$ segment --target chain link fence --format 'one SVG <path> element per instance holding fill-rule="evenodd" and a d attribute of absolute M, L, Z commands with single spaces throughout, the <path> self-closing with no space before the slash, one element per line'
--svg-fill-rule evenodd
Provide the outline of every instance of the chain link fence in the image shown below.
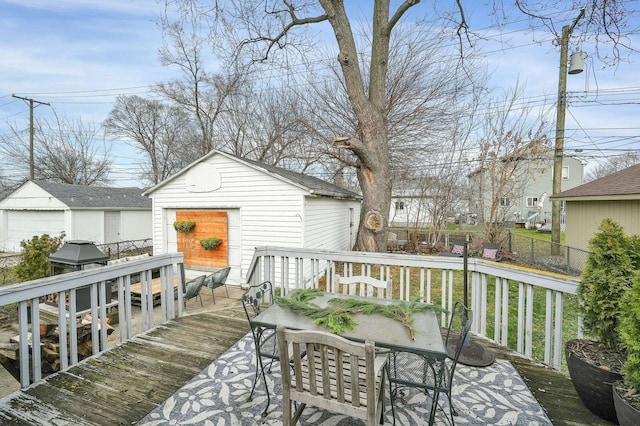
<path fill-rule="evenodd" d="M 122 257 L 138 255 L 148 253 L 152 254 L 152 239 L 122 241 L 95 246 L 109 256 L 110 260 L 118 259 Z M 5 253 L 0 256 L 0 286 L 16 283 L 17 279 L 13 273 L 13 269 L 22 259 L 22 255 Z"/>
<path fill-rule="evenodd" d="M 510 255 L 511 259 L 516 263 L 525 265 L 552 272 L 560 273 L 572 276 L 580 276 L 588 258 L 588 251 L 522 235 L 516 234 L 509 230 L 505 249 Z"/>
<path fill-rule="evenodd" d="M 110 260 L 118 259 L 127 256 L 133 256 L 147 253 L 152 254 L 152 240 L 150 237 L 149 239 L 139 240 L 122 241 L 106 244 L 96 245 L 102 252 L 108 255 Z"/>
<path fill-rule="evenodd" d="M 499 241 L 502 247 L 503 255 L 503 261 L 538 269 L 577 277 L 581 275 L 583 268 L 586 263 L 589 252 L 585 250 L 575 248 L 545 240 L 514 233 L 509 229 L 505 231 Z M 410 253 L 435 254 L 449 251 L 455 241 L 469 241 L 469 252 L 471 256 L 478 256 L 485 238 L 484 233 L 474 230 L 443 231 L 439 238 L 437 243 L 433 246 L 423 243 L 413 244 L 414 239 L 411 233 L 401 229 L 394 229 L 397 240 L 392 242 L 388 249 L 393 252 L 397 251 Z M 418 232 L 416 241 L 423 241 L 428 239 L 427 235 Z"/>

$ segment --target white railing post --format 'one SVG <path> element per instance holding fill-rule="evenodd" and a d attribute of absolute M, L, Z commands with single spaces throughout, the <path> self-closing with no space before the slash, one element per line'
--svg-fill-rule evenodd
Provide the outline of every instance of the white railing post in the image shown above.
<path fill-rule="evenodd" d="M 555 305 L 556 309 L 555 314 L 555 330 L 554 337 L 555 335 L 554 346 L 553 368 L 557 369 L 561 369 L 561 363 L 563 347 L 562 341 L 563 335 L 563 294 L 560 292 L 555 292 L 556 298 Z"/>
<path fill-rule="evenodd" d="M 79 327 L 84 316 L 88 311 L 91 315 L 90 335 L 91 343 L 88 349 L 94 355 L 108 349 L 109 326 L 107 322 L 109 311 L 112 307 L 117 306 L 121 343 L 133 337 L 131 282 L 131 275 L 141 275 L 141 308 L 140 315 L 144 314 L 144 330 L 154 326 L 153 313 L 153 294 L 151 276 L 153 270 L 178 267 L 182 264 L 183 256 L 180 252 L 155 256 L 146 256 L 142 259 L 72 272 L 8 286 L 0 287 L 0 306 L 17 304 L 18 322 L 17 350 L 20 381 L 22 388 L 41 379 L 44 362 L 42 357 L 40 327 L 41 323 L 58 324 L 58 335 L 57 339 L 60 370 L 65 370 L 79 362 Z M 90 307 L 82 308 L 83 312 L 78 312 L 77 303 L 79 298 L 78 289 L 88 289 Z M 171 297 L 162 297 L 163 312 L 173 312 L 173 281 L 167 285 L 171 287 Z M 39 302 L 53 295 L 57 295 L 57 309 L 49 308 L 48 301 L 44 303 Z M 117 282 L 117 302 L 110 302 L 111 283 Z M 169 316 L 163 315 L 163 321 L 168 320 Z"/>

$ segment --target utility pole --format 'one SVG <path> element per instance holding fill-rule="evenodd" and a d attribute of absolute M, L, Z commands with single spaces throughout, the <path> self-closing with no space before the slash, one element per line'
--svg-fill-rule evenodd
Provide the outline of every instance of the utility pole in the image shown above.
<path fill-rule="evenodd" d="M 584 16 L 585 12 L 584 7 L 578 16 L 574 21 L 571 26 L 567 25 L 562 28 L 561 48 L 558 90 L 557 113 L 555 140 L 555 146 L 553 172 L 553 186 L 552 191 L 554 196 L 561 192 L 562 171 L 564 144 L 565 118 L 566 102 L 566 87 L 568 56 L 568 46 L 569 38 L 578 21 Z M 552 245 L 552 254 L 556 255 L 559 254 L 559 249 L 561 229 L 560 223 L 561 209 L 561 201 L 553 198 L 552 203 L 552 231 L 551 235 Z"/>
<path fill-rule="evenodd" d="M 34 103 L 41 105 L 45 105 L 50 106 L 49 103 L 37 101 L 33 99 L 29 98 L 21 97 L 14 94 L 13 93 L 12 97 L 23 100 L 29 102 L 30 112 L 30 166 L 30 170 L 29 179 L 34 181 L 34 121 L 33 119 Z"/>

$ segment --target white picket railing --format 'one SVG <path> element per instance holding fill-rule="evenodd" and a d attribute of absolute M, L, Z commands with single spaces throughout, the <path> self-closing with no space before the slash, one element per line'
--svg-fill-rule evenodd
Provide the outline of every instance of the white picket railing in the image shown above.
<path fill-rule="evenodd" d="M 580 318 L 565 318 L 564 305 L 566 295 L 575 295 L 579 280 L 572 277 L 470 257 L 467 262 L 468 278 L 467 302 L 473 311 L 472 332 L 504 346 L 509 346 L 509 322 L 516 320 L 516 332 L 514 350 L 530 358 L 536 358 L 533 353 L 542 354 L 540 361 L 556 369 L 561 369 L 564 340 L 581 336 Z M 255 284 L 268 280 L 284 294 L 293 289 L 319 287 L 321 283 L 329 288 L 334 284 L 336 276 L 369 275 L 383 280 L 392 279 L 396 289 L 391 297 L 402 300 L 416 300 L 429 303 L 436 303 L 442 306 L 442 323 L 447 323 L 446 311 L 452 311 L 454 293 L 462 295 L 464 263 L 463 258 L 453 257 L 413 255 L 389 253 L 342 252 L 274 247 L 258 247 L 255 252 L 247 276 L 247 283 Z M 534 339 L 534 302 L 544 304 L 544 339 Z M 563 326 L 566 320 L 576 324 L 575 336 L 564 338 Z M 517 315 L 510 314 L 509 306 L 517 306 Z M 488 335 L 488 327 L 492 320 L 493 333 Z M 493 301 L 487 298 L 493 292 Z"/>
<path fill-rule="evenodd" d="M 60 370 L 64 370 L 79 362 L 78 350 L 77 325 L 83 315 L 91 314 L 91 342 L 93 356 L 107 349 L 107 309 L 118 308 L 120 342 L 134 338 L 133 316 L 131 298 L 132 277 L 140 280 L 140 306 L 141 324 L 136 331 L 143 332 L 157 325 L 154 316 L 154 295 L 152 289 L 153 272 L 159 273 L 161 288 L 160 321 L 165 322 L 183 314 L 182 291 L 178 292 L 178 303 L 174 303 L 174 278 L 184 284 L 183 253 L 173 253 L 156 256 L 49 277 L 0 288 L 0 306 L 18 304 L 18 329 L 20 381 L 23 388 L 42 379 L 41 350 L 41 340 L 38 326 L 41 322 L 41 303 L 48 295 L 57 294 L 57 301 L 69 300 L 67 305 L 58 302 L 57 321 L 59 332 Z M 90 288 L 90 308 L 82 312 L 76 311 L 77 289 Z M 117 299 L 111 303 L 106 300 L 112 289 L 117 289 Z"/>
<path fill-rule="evenodd" d="M 40 304 L 48 295 L 57 294 L 60 301 L 68 297 L 68 307 L 61 303 L 56 309 L 59 329 L 60 369 L 64 370 L 78 362 L 77 330 L 68 319 L 75 318 L 74 324 L 87 312 L 92 318 L 91 327 L 92 354 L 97 354 L 107 349 L 107 309 L 117 308 L 121 343 L 162 323 L 183 315 L 182 292 L 178 292 L 178 302 L 174 302 L 174 281 L 184 283 L 183 253 L 170 253 L 41 279 L 0 288 L 0 306 L 18 304 L 20 383 L 24 387 L 41 379 L 40 332 L 31 333 L 31 324 L 41 324 Z M 578 322 L 579 318 L 566 318 L 563 310 L 565 295 L 574 295 L 578 282 L 575 278 L 471 258 L 467 263 L 469 274 L 468 295 L 473 314 L 473 333 L 504 345 L 509 341 L 509 321 L 515 320 L 509 313 L 509 306 L 517 306 L 515 350 L 530 357 L 541 349 L 544 355 L 540 361 L 557 369 L 561 366 L 563 342 L 562 323 L 567 320 Z M 459 280 L 465 265 L 462 258 L 383 253 L 345 252 L 269 247 L 256 248 L 247 276 L 247 283 L 258 283 L 269 279 L 282 294 L 293 289 L 333 285 L 336 276 L 368 275 L 394 282 L 393 298 L 404 300 L 417 298 L 421 301 L 440 304 L 444 309 L 441 319 L 446 323 L 446 313 L 453 305 L 454 294 L 461 294 Z M 544 339 L 533 339 L 534 307 L 534 293 L 539 289 L 544 289 Z M 84 312 L 76 312 L 76 291 L 86 287 L 90 289 L 90 308 Z M 154 318 L 154 295 L 152 291 L 152 280 L 154 272 L 161 280 L 160 318 Z M 132 278 L 141 280 L 140 307 L 133 311 L 131 300 Z M 113 303 L 106 302 L 106 288 L 118 291 Z M 141 315 L 134 331 L 134 315 Z M 493 331 L 489 337 L 488 329 L 492 327 Z M 493 301 L 487 298 L 493 292 Z"/>

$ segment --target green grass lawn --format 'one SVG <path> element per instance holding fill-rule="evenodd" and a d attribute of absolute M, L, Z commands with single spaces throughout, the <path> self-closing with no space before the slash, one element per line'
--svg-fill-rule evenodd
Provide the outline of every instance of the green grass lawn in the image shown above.
<path fill-rule="evenodd" d="M 533 325 L 532 329 L 533 357 L 536 361 L 544 362 L 544 344 L 546 333 L 545 327 L 546 305 L 546 289 L 535 287 L 533 294 Z M 508 347 L 515 350 L 517 346 L 518 318 L 518 302 L 519 286 L 516 281 L 509 281 L 508 310 Z M 576 295 L 565 295 L 563 301 L 563 338 L 566 340 L 577 337 L 578 304 Z M 487 288 L 486 314 L 487 320 L 487 337 L 493 340 L 495 327 L 495 278 L 488 276 Z M 434 305 L 441 307 L 442 288 L 442 270 L 432 269 L 431 274 L 431 300 Z M 464 276 L 462 271 L 453 271 L 453 301 L 464 301 Z M 420 293 L 420 268 L 412 268 L 410 272 L 410 299 L 418 301 Z M 400 294 L 400 273 L 406 278 L 406 270 L 399 267 L 391 267 L 391 274 L 393 281 L 393 292 L 395 298 Z M 374 266 L 370 274 L 375 277 L 379 277 L 379 269 Z M 470 278 L 468 284 L 471 285 Z M 552 314 L 556 314 L 554 309 Z M 468 298 L 472 297 L 469 293 Z"/>
<path fill-rule="evenodd" d="M 510 230 L 512 233 L 529 237 L 546 241 L 551 241 L 551 233 L 541 233 L 536 230 L 534 230 L 523 228 L 514 228 Z M 565 232 L 561 232 L 560 239 L 560 244 L 565 244 Z"/>

